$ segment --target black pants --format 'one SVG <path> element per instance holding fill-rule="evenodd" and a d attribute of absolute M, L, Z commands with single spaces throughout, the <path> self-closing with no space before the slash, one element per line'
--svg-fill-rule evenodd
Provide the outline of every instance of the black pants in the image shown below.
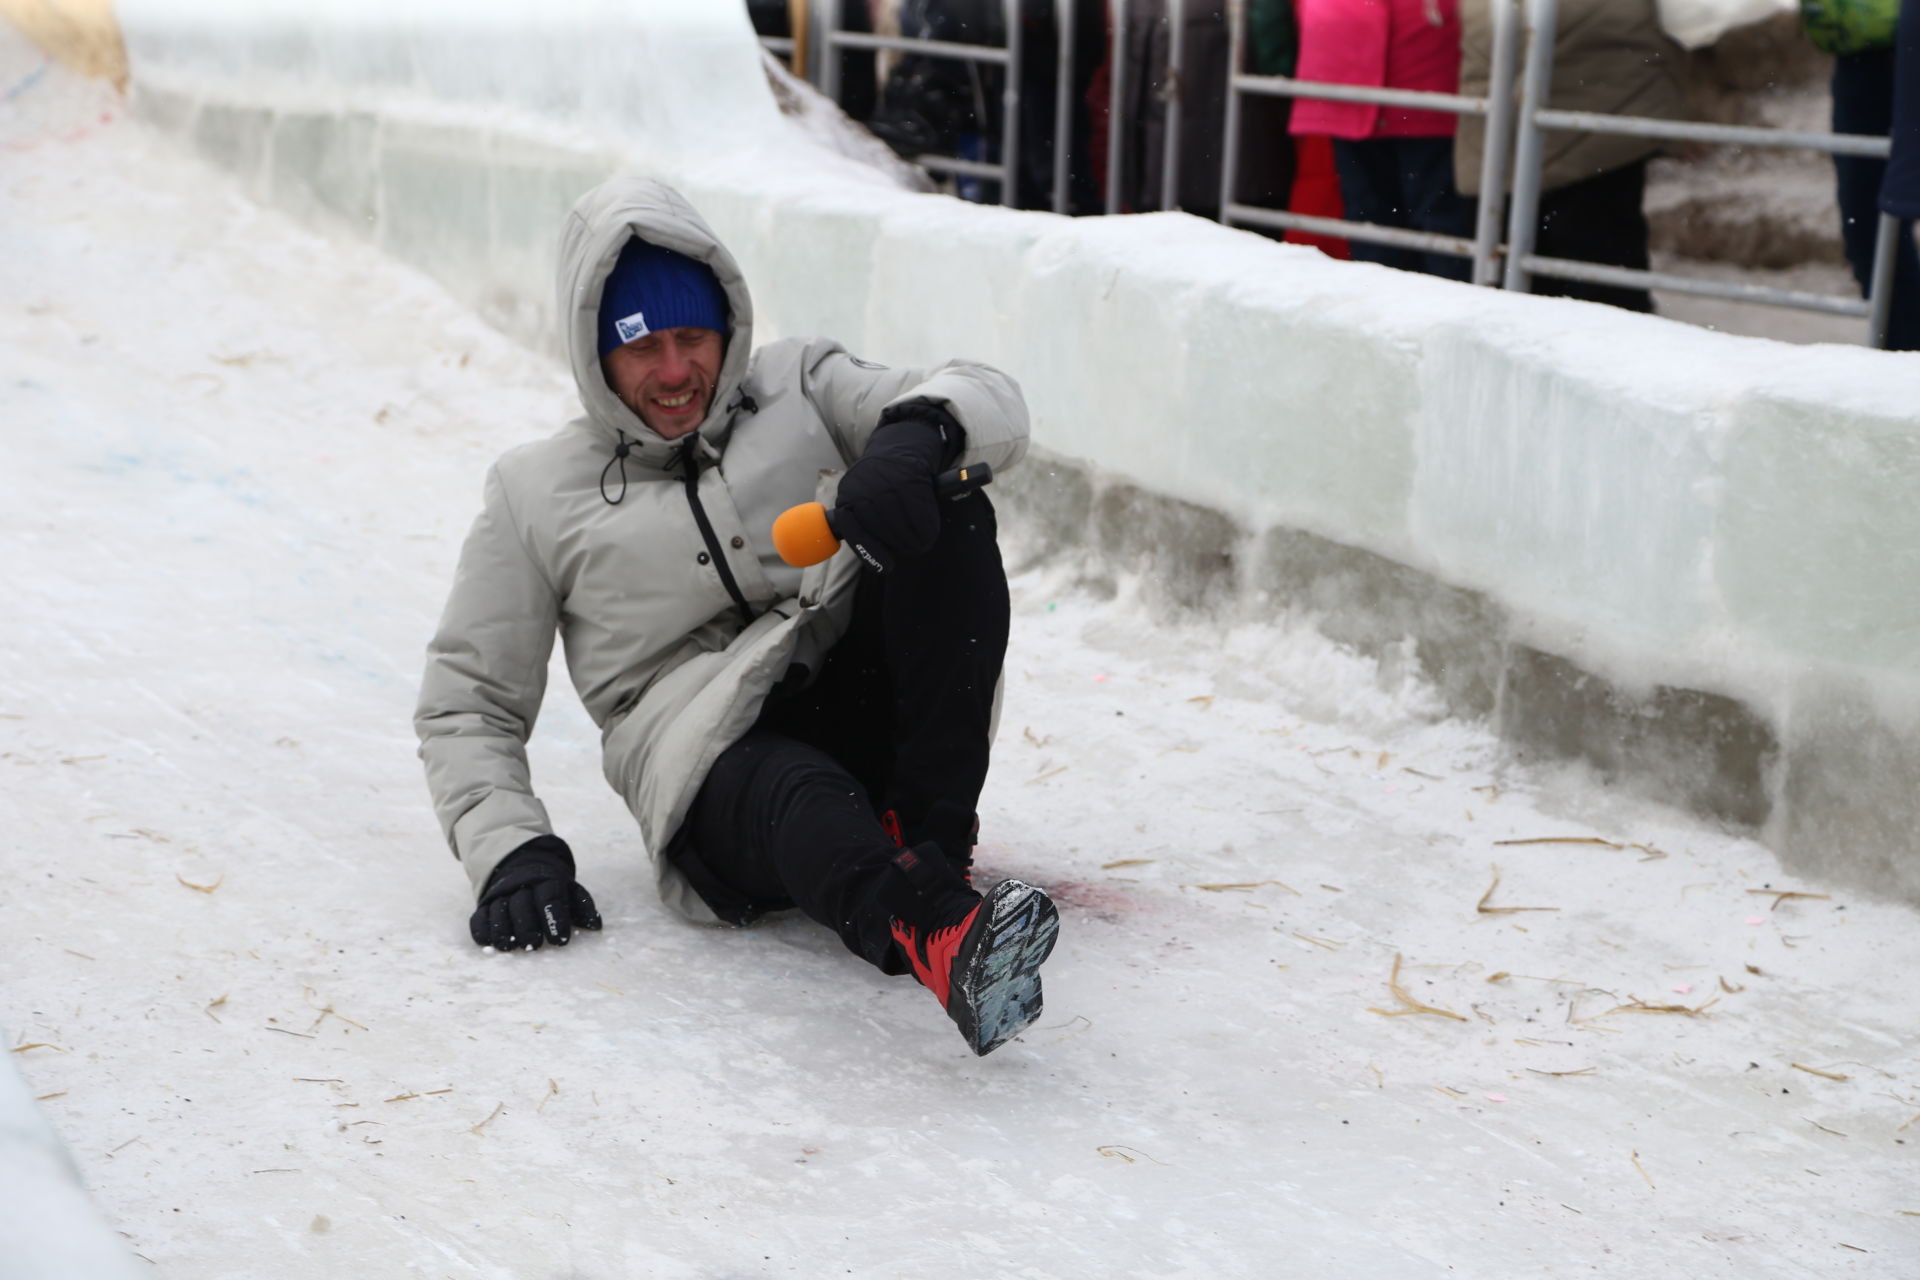
<path fill-rule="evenodd" d="M 1649 227 L 1643 207 L 1648 162 L 1644 159 L 1541 193 L 1535 247 L 1538 255 L 1641 270 L 1649 269 Z M 1535 278 L 1531 292 L 1547 296 L 1563 296 L 1606 304 L 1641 313 L 1653 312 L 1651 294 L 1644 288 L 1592 283 L 1542 275 Z"/>
<path fill-rule="evenodd" d="M 1333 139 L 1333 149 L 1346 219 L 1471 239 L 1475 232 L 1476 202 L 1458 193 L 1453 178 L 1453 138 L 1391 137 L 1360 140 Z M 1352 239 L 1349 243 L 1352 259 L 1464 281 L 1471 279 L 1471 259 L 1440 253 L 1432 253 Z"/>
<path fill-rule="evenodd" d="M 1834 132 L 1886 135 L 1892 122 L 1895 61 L 1893 49 L 1869 51 L 1837 57 L 1831 82 Z M 1879 158 L 1834 156 L 1844 250 L 1864 298 L 1869 292 L 1879 213 L 1878 198 L 1887 163 Z M 1891 350 L 1920 350 L 1920 253 L 1915 249 L 1911 222 L 1902 222 L 1895 243 L 1895 262 L 1887 347 Z"/>
<path fill-rule="evenodd" d="M 973 898 L 960 876 L 970 862 L 976 805 L 988 768 L 990 716 L 1007 644 L 1010 608 L 992 506 L 983 492 L 943 505 L 943 528 L 933 550 L 882 575 L 864 574 L 856 592 L 851 626 L 812 681 L 772 693 L 753 728 L 717 758 L 667 853 L 721 919 L 742 925 L 772 910 L 794 907 L 836 931 L 850 950 L 889 973 L 905 971 L 889 928 L 893 918 L 948 914 Z M 904 868 L 880 814 L 895 814 L 904 846 L 937 845 L 938 855 Z M 945 919 L 908 920 L 932 928 Z"/>

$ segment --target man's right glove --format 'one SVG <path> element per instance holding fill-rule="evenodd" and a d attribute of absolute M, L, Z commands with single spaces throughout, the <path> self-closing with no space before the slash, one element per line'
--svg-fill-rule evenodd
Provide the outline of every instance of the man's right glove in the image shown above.
<path fill-rule="evenodd" d="M 838 487 L 833 514 L 834 529 L 874 572 L 886 572 L 900 559 L 914 558 L 930 550 L 940 533 L 941 514 L 934 483 L 936 475 L 963 451 L 961 427 L 946 411 L 930 403 L 915 401 L 889 408 L 870 438 L 864 453 L 844 474 Z"/>
<path fill-rule="evenodd" d="M 575 863 L 569 847 L 559 836 L 547 835 L 527 841 L 502 860 L 494 870 L 470 920 L 470 931 L 475 944 L 503 950 L 537 949 L 547 942 L 566 946 L 575 927 L 599 931 L 603 922 L 587 889 L 575 880 Z"/>

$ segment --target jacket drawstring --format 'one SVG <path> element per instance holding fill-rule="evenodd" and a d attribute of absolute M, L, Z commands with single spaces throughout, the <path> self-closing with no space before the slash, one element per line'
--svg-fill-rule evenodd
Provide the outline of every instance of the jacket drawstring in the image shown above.
<path fill-rule="evenodd" d="M 625 460 L 637 446 L 637 442 L 629 441 L 622 430 L 618 429 L 619 443 L 602 470 L 599 483 L 601 496 L 608 505 L 619 505 L 627 494 L 628 480 L 625 469 Z M 670 453 L 665 467 L 669 470 L 685 465 L 697 473 L 698 461 L 692 450 L 699 437 L 695 433 Z M 751 415 L 758 411 L 756 402 L 743 389 L 731 407 L 733 412 L 743 409 Z M 618 496 L 609 496 L 607 486 L 608 475 L 618 464 L 620 487 Z"/>
<path fill-rule="evenodd" d="M 623 429 L 619 433 L 620 440 L 614 452 L 613 457 L 608 460 L 600 476 L 600 493 L 604 501 L 609 505 L 618 505 L 626 495 L 628 483 L 625 467 L 625 459 L 633 450 L 633 444 L 626 439 Z M 609 497 L 607 490 L 607 476 L 617 462 L 619 466 L 620 489 L 618 497 Z"/>
<path fill-rule="evenodd" d="M 727 555 L 699 496 L 700 459 L 697 449 L 700 438 L 697 433 L 688 437 L 669 460 L 669 467 L 682 466 L 682 476 L 690 509 L 708 551 L 701 558 L 702 562 L 712 564 L 725 589 L 735 604 L 744 623 L 751 626 L 756 616 L 730 567 Z"/>

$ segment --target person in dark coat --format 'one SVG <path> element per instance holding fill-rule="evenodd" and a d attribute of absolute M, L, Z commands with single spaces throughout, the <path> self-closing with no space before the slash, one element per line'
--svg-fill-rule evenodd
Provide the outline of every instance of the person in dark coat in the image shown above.
<path fill-rule="evenodd" d="M 1640 270 L 1650 268 L 1650 229 L 1643 207 L 1649 160 L 1662 148 L 1655 138 L 1554 129 L 1544 138 L 1535 251 L 1542 256 Z M 1670 119 L 1686 118 L 1686 52 L 1662 27 L 1656 0 L 1565 0 L 1559 11 L 1548 105 L 1554 109 Z M 1461 93 L 1481 97 L 1491 91 L 1493 21 L 1490 0 L 1463 0 Z M 1533 293 L 1577 298 L 1646 313 L 1655 309 L 1648 289 L 1574 280 L 1543 273 L 1534 277 Z M 1487 121 L 1464 116 L 1458 130 L 1455 154 L 1457 182 L 1464 193 L 1480 195 Z M 1522 70 L 1517 68 L 1510 91 L 1519 101 Z"/>
<path fill-rule="evenodd" d="M 1879 200 L 1880 210 L 1910 222 L 1920 219 L 1920 0 L 1906 0 L 1901 9 L 1896 40 L 1894 85 L 1891 126 L 1892 151 L 1882 182 Z M 1913 247 L 1913 227 L 1908 227 L 1908 246 Z"/>
<path fill-rule="evenodd" d="M 1878 0 L 1864 4 L 1837 4 L 1830 0 L 1801 0 L 1802 21 L 1813 45 L 1836 56 L 1831 83 L 1833 132 L 1842 134 L 1887 135 L 1893 125 L 1896 76 L 1895 0 Z M 1835 155 L 1834 162 L 1844 250 L 1863 296 L 1870 293 L 1883 181 L 1889 163 L 1876 158 Z M 1912 239 L 1912 222 L 1905 222 L 1897 238 L 1886 346 L 1893 350 L 1920 350 L 1920 258 Z M 1909 58 L 1908 78 L 1920 73 Z"/>

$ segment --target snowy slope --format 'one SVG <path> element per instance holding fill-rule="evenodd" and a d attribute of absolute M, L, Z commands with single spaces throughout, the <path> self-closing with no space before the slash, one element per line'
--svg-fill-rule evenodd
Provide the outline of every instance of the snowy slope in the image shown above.
<path fill-rule="evenodd" d="M 1437 721 L 1429 692 L 1298 627 L 1220 629 L 1157 619 L 1132 591 L 1094 601 L 1044 565 L 1018 575 L 1007 707 L 984 815 L 983 869 L 1053 886 L 1065 915 L 1040 1027 L 988 1059 L 973 1060 L 922 990 L 869 972 L 804 921 L 728 933 L 681 924 L 654 902 L 627 815 L 599 778 L 596 734 L 559 682 L 533 747 L 536 778 L 606 912 L 608 931 L 564 951 L 487 957 L 465 941 L 465 882 L 433 830 L 407 726 L 417 668 L 487 461 L 570 411 L 564 371 L 490 331 L 418 274 L 265 213 L 84 85 L 47 73 L 0 107 L 0 550 L 7 600 L 0 630 L 0 913 L 8 938 L 0 1011 L 16 1062 L 106 1213 L 163 1277 L 1091 1276 L 1905 1276 L 1920 1268 L 1920 1073 L 1915 912 L 1838 897 L 1796 897 L 1764 848 L 1610 796 L 1579 775 L 1516 771 L 1477 727 Z M 34 69 L 9 49 L 0 93 Z"/>

